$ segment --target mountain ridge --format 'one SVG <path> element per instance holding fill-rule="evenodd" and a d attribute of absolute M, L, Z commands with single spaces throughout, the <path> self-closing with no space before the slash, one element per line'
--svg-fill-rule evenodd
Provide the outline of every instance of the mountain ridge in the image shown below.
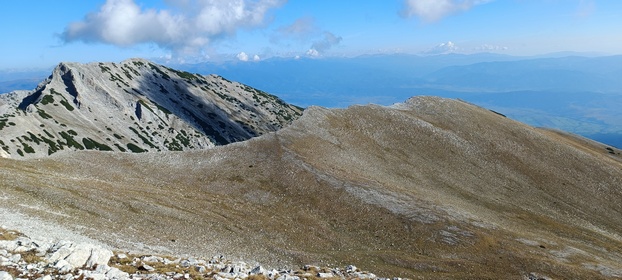
<path fill-rule="evenodd" d="M 176 70 L 141 59 L 131 59 L 120 63 L 60 63 L 49 78 L 45 80 L 33 91 L 20 91 L 9 94 L 0 95 L 0 144 L 4 157 L 39 157 L 52 154 L 64 149 L 73 150 L 92 149 L 112 151 L 133 152 L 172 150 L 201 149 L 248 139 L 281 128 L 299 116 L 303 109 L 286 103 L 277 97 L 244 85 L 229 81 L 217 75 L 204 76 Z"/>
<path fill-rule="evenodd" d="M 621 276 L 622 239 L 617 230 L 622 224 L 622 188 L 622 157 L 619 150 L 565 133 L 534 128 L 465 102 L 434 97 L 417 97 L 390 107 L 371 105 L 334 109 L 312 107 L 290 125 L 276 132 L 212 149 L 134 154 L 79 151 L 36 160 L 19 161 L 0 159 L 0 180 L 7 207 L 75 230 L 113 246 L 132 250 L 157 249 L 164 253 L 184 253 L 208 257 L 217 254 L 276 266 L 310 264 L 338 266 L 352 264 L 377 274 L 429 279 L 456 279 L 489 278 L 522 279 L 534 274 L 563 279 L 615 279 Z"/>

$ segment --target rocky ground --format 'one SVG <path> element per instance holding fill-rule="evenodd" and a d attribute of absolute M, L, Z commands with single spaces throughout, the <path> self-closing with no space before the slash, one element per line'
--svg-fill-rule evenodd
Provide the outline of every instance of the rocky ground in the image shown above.
<path fill-rule="evenodd" d="M 145 255 L 138 255 L 113 251 L 99 245 L 84 243 L 75 243 L 63 240 L 51 242 L 34 240 L 18 232 L 0 228 L 0 280 L 27 279 L 50 280 L 54 279 L 73 280 L 91 279 L 95 280 L 116 279 L 264 279 L 290 280 L 311 279 L 382 279 L 371 273 L 362 271 L 353 265 L 342 268 L 323 268 L 315 266 L 307 265 L 297 270 L 287 269 L 272 269 L 257 265 L 252 265 L 242 262 L 234 262 L 226 259 L 222 256 L 216 256 L 209 260 L 198 259 L 190 257 L 183 258 L 167 256 Z"/>

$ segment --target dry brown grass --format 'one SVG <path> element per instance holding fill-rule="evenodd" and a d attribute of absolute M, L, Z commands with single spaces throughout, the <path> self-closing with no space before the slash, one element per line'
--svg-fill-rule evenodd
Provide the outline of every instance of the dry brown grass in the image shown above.
<path fill-rule="evenodd" d="M 268 280 L 269 278 L 267 276 L 263 275 L 251 275 L 247 277 L 246 280 Z"/>
<path fill-rule="evenodd" d="M 37 254 L 36 250 L 31 250 L 26 252 L 20 253 L 21 257 L 21 259 L 27 263 L 38 263 L 44 260 L 43 259 L 43 258 L 39 256 L 37 256 Z"/>
<path fill-rule="evenodd" d="M 333 110 L 313 109 L 289 128 L 253 140 L 206 151 L 133 155 L 91 152 L 78 153 L 35 161 L 0 160 L 0 190 L 12 197 L 7 206 L 70 227 L 74 224 L 109 243 L 124 248 L 136 242 L 182 254 L 210 257 L 219 254 L 276 267 L 310 264 L 333 267 L 351 264 L 379 275 L 431 279 L 462 279 L 485 278 L 520 279 L 532 272 L 563 279 L 614 279 L 620 266 L 622 240 L 618 232 L 622 225 L 622 170 L 603 148 L 532 128 L 471 105 L 449 100 L 423 99 L 399 110 L 375 106 Z M 20 207 L 16 202 L 35 205 L 66 216 Z M 594 263 L 611 269 L 602 273 L 585 265 Z"/>
<path fill-rule="evenodd" d="M 0 266 L 0 271 L 3 271 L 8 273 L 14 278 L 16 278 L 20 276 L 20 272 L 16 267 L 12 266 Z"/>
<path fill-rule="evenodd" d="M 17 231 L 12 230 L 8 230 L 0 227 L 0 240 L 11 241 L 16 239 L 19 237 L 23 236 L 23 234 Z"/>
<path fill-rule="evenodd" d="M 178 264 L 180 263 L 173 263 L 165 264 L 161 262 L 149 262 L 137 261 L 137 265 L 132 264 L 135 258 L 142 259 L 143 255 L 133 254 L 126 254 L 127 258 L 120 259 L 117 253 L 110 259 L 109 264 L 111 267 L 115 267 L 122 271 L 126 272 L 130 274 L 134 274 L 140 271 L 140 267 L 143 263 L 154 268 L 154 271 L 148 273 L 161 273 L 159 274 L 173 273 L 188 274 L 193 279 L 203 279 L 212 272 L 208 270 L 204 273 L 198 272 L 195 267 L 183 267 Z M 159 256 L 166 259 L 171 260 L 174 259 L 169 256 Z"/>

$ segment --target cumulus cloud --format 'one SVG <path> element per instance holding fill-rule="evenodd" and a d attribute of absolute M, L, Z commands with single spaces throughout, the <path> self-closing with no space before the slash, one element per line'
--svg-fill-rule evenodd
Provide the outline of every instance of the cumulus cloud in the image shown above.
<path fill-rule="evenodd" d="M 310 49 L 305 53 L 309 56 L 314 57 L 318 57 L 320 55 L 318 51 L 314 49 Z M 299 56 L 296 57 L 299 58 Z"/>
<path fill-rule="evenodd" d="M 248 56 L 245 52 L 240 52 L 237 56 L 238 60 L 243 61 L 248 61 L 249 57 Z"/>
<path fill-rule="evenodd" d="M 342 41 L 342 37 L 334 35 L 333 33 L 329 32 L 324 32 L 323 37 L 322 39 L 317 41 L 312 44 L 311 48 L 307 51 L 307 55 L 316 57 L 320 55 L 328 50 Z"/>
<path fill-rule="evenodd" d="M 282 5 L 285 0 L 166 0 L 165 3 L 173 8 L 159 10 L 142 8 L 133 0 L 107 0 L 99 11 L 88 14 L 83 20 L 69 24 L 60 37 L 66 42 L 80 41 L 105 43 L 120 46 L 130 46 L 143 43 L 154 43 L 161 47 L 177 53 L 194 53 L 207 46 L 216 38 L 234 34 L 237 29 L 258 27 L 264 24 L 269 11 Z"/>
<path fill-rule="evenodd" d="M 457 52 L 460 48 L 452 42 L 448 41 L 449 42 L 439 44 L 432 48 L 427 51 L 423 52 L 426 54 L 444 54 L 453 53 Z"/>
<path fill-rule="evenodd" d="M 484 4 L 494 0 L 405 0 L 403 9 L 401 13 L 405 17 L 417 17 L 425 21 L 432 22 L 440 19 L 451 14 L 468 10 L 477 5 Z"/>
<path fill-rule="evenodd" d="M 473 49 L 476 51 L 502 51 L 510 49 L 508 47 L 495 45 L 484 44 L 480 46 Z"/>
<path fill-rule="evenodd" d="M 245 62 L 250 61 L 251 57 L 247 54 L 245 52 L 241 52 L 237 54 L 236 57 L 239 61 L 241 61 Z M 261 59 L 259 55 L 255 54 L 252 58 L 252 61 L 258 61 Z"/>

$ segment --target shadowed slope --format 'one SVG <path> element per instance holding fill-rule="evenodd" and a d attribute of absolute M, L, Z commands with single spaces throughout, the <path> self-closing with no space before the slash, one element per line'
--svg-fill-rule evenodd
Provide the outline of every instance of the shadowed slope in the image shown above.
<path fill-rule="evenodd" d="M 23 158 L 43 157 L 62 151 L 91 150 L 131 152 L 193 150 L 228 144 L 278 130 L 300 116 L 303 109 L 286 103 L 275 96 L 215 75 L 204 76 L 176 70 L 141 59 L 133 59 L 118 63 L 61 63 L 54 70 L 52 75 L 31 92 L 17 92 L 0 96 L 0 157 Z"/>
<path fill-rule="evenodd" d="M 118 246 L 138 250 L 153 248 L 162 251 L 211 256 L 218 253 L 273 265 L 310 263 L 340 265 L 351 263 L 381 275 L 457 279 L 488 278 L 519 279 L 533 272 L 555 278 L 574 279 L 619 277 L 622 241 L 618 233 L 622 225 L 622 167 L 618 150 L 610 151 L 596 143 L 555 132 L 538 130 L 461 101 L 419 96 L 395 107 L 359 106 L 343 110 L 310 108 L 301 119 L 285 129 L 247 141 L 209 150 L 173 153 L 150 153 L 138 155 L 89 152 L 61 155 L 38 161 L 0 160 L 0 184 L 7 206 L 26 214 L 56 221 L 70 228 Z"/>

